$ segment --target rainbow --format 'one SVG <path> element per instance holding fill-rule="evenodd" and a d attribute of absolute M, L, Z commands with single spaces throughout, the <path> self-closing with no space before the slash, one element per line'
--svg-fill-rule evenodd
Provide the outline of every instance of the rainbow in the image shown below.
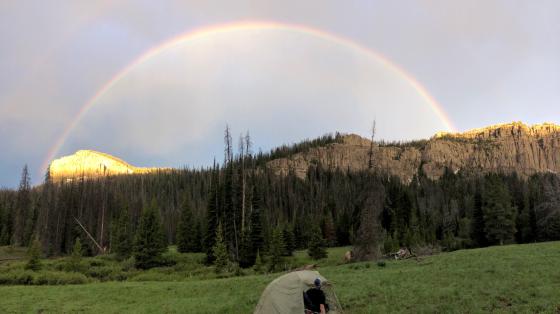
<path fill-rule="evenodd" d="M 309 35 L 336 43 L 353 49 L 375 59 L 405 79 L 430 106 L 433 111 L 443 123 L 449 131 L 455 131 L 456 129 L 448 116 L 442 107 L 426 89 L 423 85 L 418 82 L 411 74 L 378 52 L 351 40 L 328 32 L 301 25 L 272 22 L 268 22 L 252 21 L 253 22 L 241 22 L 211 26 L 188 31 L 172 38 L 146 51 L 118 72 L 109 80 L 99 88 L 97 92 L 82 106 L 77 114 L 66 127 L 61 135 L 50 149 L 42 165 L 41 170 L 44 173 L 71 133 L 85 115 L 95 104 L 104 95 L 118 82 L 129 73 L 132 69 L 164 51 L 181 43 L 199 38 L 227 33 L 249 30 L 278 30 L 294 32 Z"/>

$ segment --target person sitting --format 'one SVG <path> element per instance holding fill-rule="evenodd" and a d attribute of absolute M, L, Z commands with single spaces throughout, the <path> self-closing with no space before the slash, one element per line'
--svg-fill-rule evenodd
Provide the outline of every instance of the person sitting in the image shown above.
<path fill-rule="evenodd" d="M 326 298 L 324 293 L 321 289 L 321 281 L 318 277 L 314 282 L 314 287 L 304 292 L 304 300 L 305 312 L 306 314 L 315 313 L 326 314 L 327 308 L 326 302 Z"/>

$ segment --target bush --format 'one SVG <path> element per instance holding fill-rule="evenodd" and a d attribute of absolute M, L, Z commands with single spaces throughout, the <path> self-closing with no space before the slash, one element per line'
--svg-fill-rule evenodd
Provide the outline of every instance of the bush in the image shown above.
<path fill-rule="evenodd" d="M 57 270 L 61 270 L 67 272 L 72 272 L 81 273 L 85 271 L 87 267 L 86 266 L 82 261 L 77 260 L 72 257 L 66 257 L 65 260 L 65 264 L 56 267 Z"/>
<path fill-rule="evenodd" d="M 17 269 L 19 270 L 14 270 L 9 272 L 5 272 L 0 274 L 0 285 L 28 285 L 33 283 L 34 276 L 32 271 L 23 270 Z"/>
<path fill-rule="evenodd" d="M 55 271 L 49 271 L 35 272 L 20 270 L 11 271 L 0 274 L 0 285 L 54 285 L 77 284 L 83 284 L 91 281 L 84 275 L 79 273 L 70 273 Z"/>
<path fill-rule="evenodd" d="M 115 280 L 119 281 L 126 280 L 127 276 L 126 274 L 122 272 L 121 267 L 117 265 L 107 265 L 99 267 L 95 267 L 88 269 L 85 273 L 88 277 L 95 278 L 101 281 L 106 281 Z"/>
<path fill-rule="evenodd" d="M 135 269 L 135 265 L 136 263 L 134 257 L 129 257 L 128 259 L 124 260 L 121 264 L 122 270 L 125 271 L 130 271 Z"/>
<path fill-rule="evenodd" d="M 378 267 L 386 267 L 386 262 L 384 261 L 378 261 L 377 264 Z"/>
<path fill-rule="evenodd" d="M 33 282 L 33 284 L 38 285 L 56 285 L 85 284 L 91 281 L 84 275 L 80 273 L 55 272 L 43 272 L 38 274 L 38 275 Z"/>
<path fill-rule="evenodd" d="M 88 261 L 90 267 L 96 267 L 105 266 L 106 264 L 107 263 L 103 260 L 97 258 L 93 258 Z"/>

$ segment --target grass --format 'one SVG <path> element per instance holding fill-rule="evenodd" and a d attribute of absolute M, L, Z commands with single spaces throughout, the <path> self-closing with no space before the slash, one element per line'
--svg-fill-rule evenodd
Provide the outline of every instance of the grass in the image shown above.
<path fill-rule="evenodd" d="M 329 258 L 319 262 L 321 274 L 333 282 L 338 296 L 347 313 L 556 313 L 560 312 L 560 242 L 525 245 L 516 245 L 459 251 L 427 257 L 420 260 L 386 261 L 384 268 L 373 262 L 339 265 L 346 248 L 329 249 Z M 96 313 L 251 313 L 266 285 L 280 274 L 253 274 L 249 271 L 246 276 L 226 278 L 210 278 L 211 269 L 204 270 L 198 275 L 183 277 L 187 270 L 175 272 L 173 268 L 150 270 L 154 277 L 167 273 L 173 281 L 151 281 L 135 282 L 131 280 L 120 282 L 97 282 L 75 286 L 0 286 L 0 313 L 68 313 L 73 312 Z M 310 263 L 304 252 L 298 252 L 288 262 L 294 265 Z M 199 256 L 184 256 L 196 260 Z"/>

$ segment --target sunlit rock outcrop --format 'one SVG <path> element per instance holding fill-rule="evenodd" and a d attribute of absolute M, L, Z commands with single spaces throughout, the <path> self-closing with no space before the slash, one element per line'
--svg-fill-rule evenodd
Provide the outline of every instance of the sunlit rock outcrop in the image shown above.
<path fill-rule="evenodd" d="M 49 168 L 49 172 L 50 178 L 54 181 L 65 181 L 77 178 L 86 178 L 86 179 L 112 175 L 141 174 L 153 172 L 160 170 L 166 170 L 161 168 L 143 168 L 133 166 L 120 159 L 107 154 L 90 150 L 80 150 L 75 153 L 52 161 Z"/>
<path fill-rule="evenodd" d="M 490 172 L 517 173 L 524 177 L 540 172 L 549 172 L 560 173 L 560 126 L 549 123 L 529 126 L 519 122 L 515 122 L 476 129 L 461 133 L 452 133 L 440 132 L 429 140 L 398 144 L 374 144 L 374 168 L 379 171 L 395 175 L 408 182 L 422 170 L 429 178 L 436 179 L 442 176 L 446 168 L 454 172 L 460 171 L 482 173 Z M 325 167 L 354 171 L 368 168 L 369 153 L 371 142 L 356 135 L 346 135 L 340 143 L 335 143 L 320 147 L 312 148 L 307 151 L 283 158 L 270 161 L 268 165 L 275 173 L 284 175 L 291 171 L 300 177 L 305 177 L 307 170 L 319 163 Z"/>

